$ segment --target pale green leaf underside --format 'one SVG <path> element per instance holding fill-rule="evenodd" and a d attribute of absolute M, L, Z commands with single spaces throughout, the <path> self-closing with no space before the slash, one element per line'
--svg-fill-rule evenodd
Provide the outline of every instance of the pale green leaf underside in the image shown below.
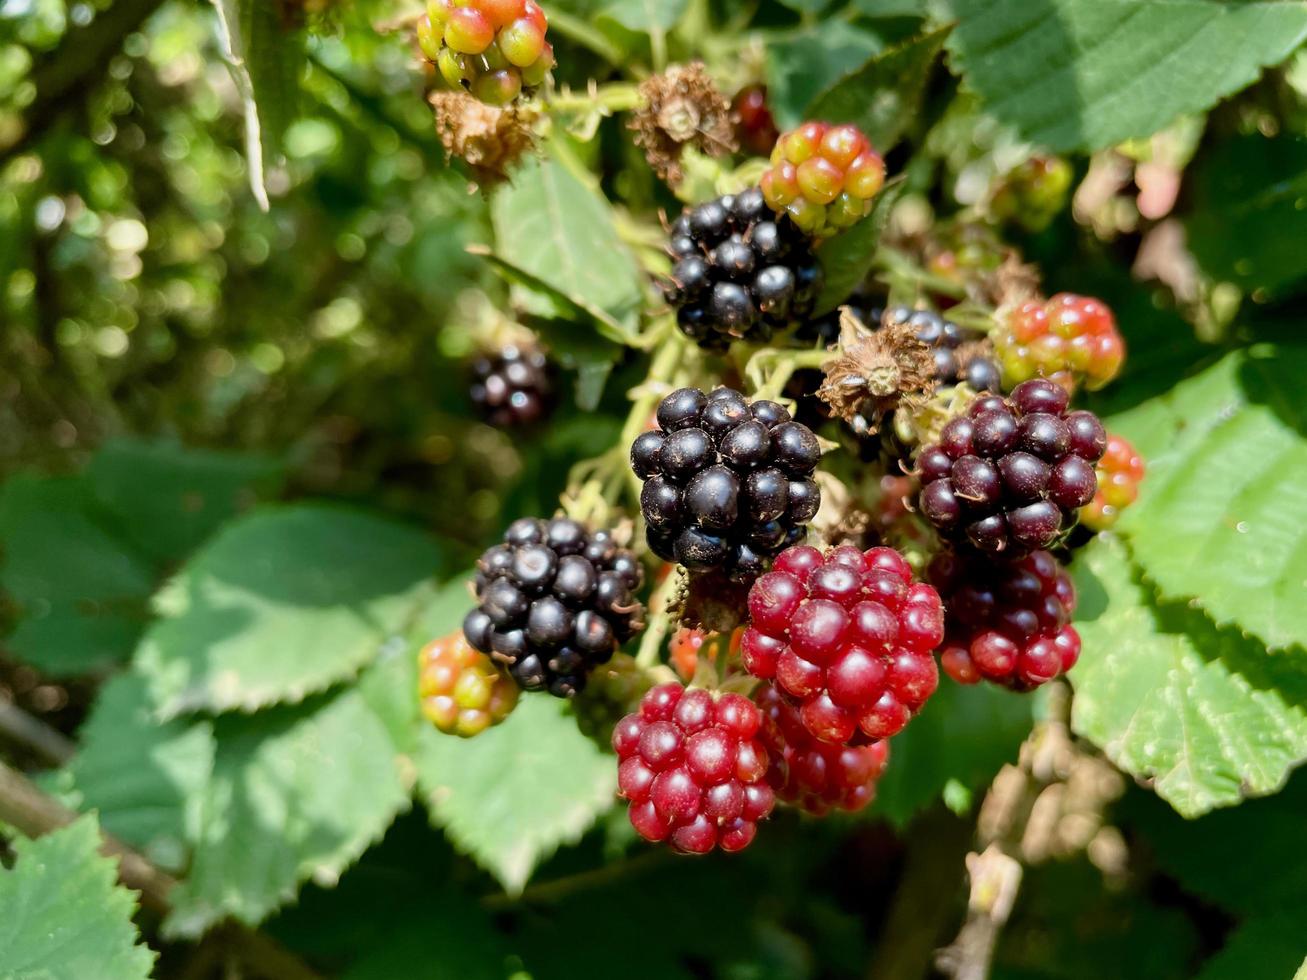
<path fill-rule="evenodd" d="M 1118 767 L 1151 784 L 1154 791 L 1187 818 L 1278 790 L 1291 767 L 1307 757 L 1307 657 L 1296 655 L 1268 656 L 1261 645 L 1227 629 L 1218 629 L 1200 613 L 1179 603 L 1155 605 L 1119 541 L 1102 537 L 1082 553 L 1075 566 L 1080 597 L 1076 623 L 1083 639 L 1083 658 L 1070 675 L 1074 686 L 1073 728 L 1100 747 Z"/>
<path fill-rule="evenodd" d="M 198 802 L 194 857 L 188 877 L 173 895 L 173 910 L 164 926 L 170 935 L 195 936 L 228 915 L 254 925 L 292 897 L 308 878 L 329 885 L 384 833 L 396 815 L 409 804 L 408 791 L 400 777 L 393 744 L 386 727 L 357 690 L 348 690 L 329 699 L 267 710 L 254 716 L 227 715 L 213 723 L 217 747 L 212 776 Z"/>
<path fill-rule="evenodd" d="M 437 568 L 441 553 L 421 531 L 358 512 L 328 506 L 300 505 L 259 510 L 229 525 L 184 567 L 155 601 L 163 617 L 147 631 L 136 654 L 135 665 L 149 680 L 151 693 L 163 718 L 195 710 L 252 710 L 268 704 L 298 700 L 352 676 L 373 657 L 385 638 L 405 627 L 426 581 Z"/>
<path fill-rule="evenodd" d="M 1277 0 L 949 0 L 945 7 L 958 24 L 948 44 L 957 70 L 995 116 L 1016 127 L 1025 138 L 1058 151 L 1095 150 L 1161 130 L 1182 114 L 1202 111 L 1254 81 L 1262 68 L 1283 61 L 1307 36 L 1307 4 Z"/>
<path fill-rule="evenodd" d="M 1307 404 L 1302 397 L 1302 379 L 1307 373 L 1307 347 L 1282 345 L 1236 353 L 1166 395 L 1108 422 L 1137 443 L 1150 463 L 1139 503 L 1124 512 L 1121 529 L 1130 538 L 1134 557 L 1166 596 L 1179 599 L 1195 598 L 1219 624 L 1233 624 L 1259 637 L 1270 647 L 1307 646 L 1307 498 Z"/>
<path fill-rule="evenodd" d="M 430 808 L 433 821 L 444 828 L 453 844 L 495 875 L 509 893 L 519 892 L 539 862 L 553 853 L 560 844 L 574 842 L 614 800 L 617 762 L 579 732 L 563 702 L 542 696 L 526 696 L 503 724 L 467 741 L 426 729 L 417 752 L 418 784 Z"/>
<path fill-rule="evenodd" d="M 615 0 L 604 7 L 600 15 L 609 18 L 629 30 L 640 32 L 647 32 L 655 30 L 667 30 L 674 26 L 683 14 L 688 4 L 688 0 Z"/>
<path fill-rule="evenodd" d="M 633 256 L 621 241 L 614 226 L 612 212 L 597 190 L 586 184 L 560 160 L 535 158 L 514 172 L 512 183 L 501 186 L 495 193 L 491 208 L 496 241 L 495 250 L 505 261 L 524 270 L 583 307 L 598 310 L 626 329 L 632 327 L 643 299 L 640 276 Z M 550 309 L 527 295 L 526 307 L 533 312 L 548 316 Z"/>
<path fill-rule="evenodd" d="M 98 854 L 101 840 L 95 817 L 88 816 L 36 840 L 19 839 L 14 843 L 15 867 L 0 873 L 0 977 L 36 980 L 144 980 L 150 975 L 155 955 L 142 944 L 132 919 L 136 907 L 135 894 L 116 884 L 116 861 Z"/>

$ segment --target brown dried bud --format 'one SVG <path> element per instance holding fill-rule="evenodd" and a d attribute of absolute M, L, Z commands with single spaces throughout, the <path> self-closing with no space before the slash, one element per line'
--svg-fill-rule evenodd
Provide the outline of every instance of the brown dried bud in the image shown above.
<path fill-rule="evenodd" d="M 534 109 L 512 106 L 501 108 L 488 105 L 461 91 L 436 91 L 427 96 L 434 112 L 437 135 L 448 154 L 465 162 L 483 191 L 508 178 L 508 170 L 525 154 L 534 149 L 536 139 L 533 126 L 538 114 Z"/>
<path fill-rule="evenodd" d="M 916 338 L 916 327 L 906 322 L 887 322 L 874 332 L 863 325 L 847 306 L 840 313 L 841 333 L 834 358 L 824 364 L 825 380 L 816 393 L 835 415 L 851 423 L 860 415 L 865 421 L 868 434 L 876 432 L 885 415 L 901 406 L 910 407 L 923 403 L 935 388 L 934 359 L 929 347 Z"/>
<path fill-rule="evenodd" d="M 700 61 L 686 65 L 674 65 L 662 74 L 653 76 L 642 83 L 639 90 L 644 105 L 633 114 L 628 126 L 635 132 L 634 142 L 644 150 L 647 159 L 659 177 L 674 185 L 684 177 L 679 158 L 684 146 L 691 146 L 710 156 L 718 156 L 735 151 L 737 145 L 729 102 L 714 83 Z"/>

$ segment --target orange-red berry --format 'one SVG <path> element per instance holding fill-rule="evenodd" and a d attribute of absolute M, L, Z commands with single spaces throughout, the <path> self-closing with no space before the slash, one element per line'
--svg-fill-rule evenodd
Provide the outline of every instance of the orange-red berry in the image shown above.
<path fill-rule="evenodd" d="M 443 733 L 471 737 L 504 720 L 516 705 L 518 688 L 509 677 L 498 670 L 488 656 L 472 649 L 462 632 L 458 632 L 428 643 L 419 653 L 418 694 L 424 716 Z"/>
<path fill-rule="evenodd" d="M 885 184 L 884 162 L 858 127 L 810 121 L 784 134 L 777 141 L 771 156 L 771 167 L 762 177 L 760 185 L 769 206 L 774 210 L 788 215 L 797 226 L 817 238 L 828 237 L 854 224 L 869 213 L 872 200 Z"/>

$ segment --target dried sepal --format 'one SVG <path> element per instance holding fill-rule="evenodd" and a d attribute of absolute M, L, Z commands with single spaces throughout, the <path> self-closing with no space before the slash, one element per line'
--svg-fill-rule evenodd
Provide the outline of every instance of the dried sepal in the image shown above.
<path fill-rule="evenodd" d="M 650 77 L 640 85 L 641 107 L 634 112 L 628 126 L 634 133 L 634 142 L 643 150 L 648 161 L 659 177 L 674 185 L 684 178 L 680 155 L 684 147 L 690 146 L 710 156 L 719 156 L 736 151 L 737 144 L 729 102 L 710 77 L 700 61 L 685 65 L 673 65 L 661 74 Z"/>
<path fill-rule="evenodd" d="M 486 190 L 507 179 L 509 171 L 516 162 L 535 148 L 536 136 L 534 126 L 539 114 L 535 109 L 519 106 L 497 107 L 486 104 L 463 91 L 434 91 L 427 96 L 433 110 L 437 135 L 448 154 L 465 162 L 479 186 Z"/>
<path fill-rule="evenodd" d="M 916 338 L 916 327 L 906 322 L 885 322 L 878 330 L 870 330 L 846 306 L 840 311 L 840 338 L 833 358 L 823 365 L 825 378 L 816 395 L 828 405 L 833 414 L 852 424 L 856 422 L 870 434 L 878 431 L 880 421 L 889 413 L 901 407 L 911 408 L 924 403 L 935 389 L 934 358 L 928 346 Z"/>

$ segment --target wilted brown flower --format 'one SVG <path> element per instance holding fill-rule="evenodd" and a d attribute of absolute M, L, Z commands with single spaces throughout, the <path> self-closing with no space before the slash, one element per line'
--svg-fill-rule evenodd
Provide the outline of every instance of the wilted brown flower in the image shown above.
<path fill-rule="evenodd" d="M 463 91 L 436 91 L 427 96 L 434 112 L 437 135 L 448 154 L 464 161 L 472 171 L 475 180 L 484 191 L 506 179 L 511 166 L 535 146 L 534 122 L 537 116 L 537 111 L 516 106 L 494 107 L 481 102 Z"/>
<path fill-rule="evenodd" d="M 713 157 L 735 151 L 737 145 L 729 102 L 714 83 L 700 61 L 686 65 L 674 65 L 662 74 L 653 76 L 642 83 L 639 90 L 644 104 L 632 116 L 629 126 L 635 133 L 634 142 L 643 149 L 650 164 L 661 178 L 672 184 L 679 183 L 683 176 L 680 159 L 683 146 L 691 146 Z"/>
<path fill-rule="evenodd" d="M 831 409 L 833 413 L 851 423 L 859 416 L 870 421 L 867 432 L 877 431 L 877 421 L 901 405 L 909 407 L 922 403 L 935 388 L 934 359 L 930 349 L 916 337 L 916 328 L 906 322 L 889 322 L 874 331 L 867 328 L 846 306 L 840 313 L 841 334 L 834 358 L 824 364 L 825 380 L 816 393 Z"/>

